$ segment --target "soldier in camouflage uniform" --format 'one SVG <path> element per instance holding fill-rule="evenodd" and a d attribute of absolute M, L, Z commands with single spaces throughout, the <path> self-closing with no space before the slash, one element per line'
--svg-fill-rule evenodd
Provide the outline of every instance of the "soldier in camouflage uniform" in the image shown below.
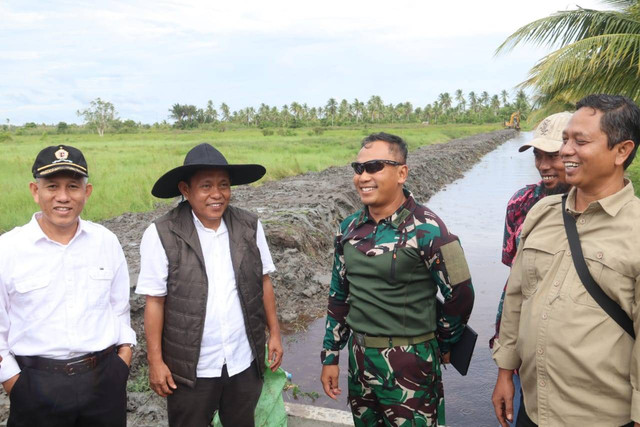
<path fill-rule="evenodd" d="M 416 203 L 412 195 L 403 187 L 408 175 L 406 142 L 396 136 L 380 132 L 364 139 L 354 167 L 354 184 L 365 207 L 342 221 L 335 242 L 335 254 L 322 355 L 322 385 L 328 396 L 335 399 L 341 392 L 338 383 L 338 351 L 349 343 L 349 373 L 348 386 L 349 400 L 356 426 L 388 425 L 399 426 L 444 424 L 444 397 L 441 376 L 441 360 L 448 364 L 450 345 L 459 340 L 472 308 L 474 295 L 467 264 L 457 236 L 449 233 L 441 219 L 427 208 Z M 436 295 L 439 288 L 445 300 L 440 319 L 436 315 Z"/>

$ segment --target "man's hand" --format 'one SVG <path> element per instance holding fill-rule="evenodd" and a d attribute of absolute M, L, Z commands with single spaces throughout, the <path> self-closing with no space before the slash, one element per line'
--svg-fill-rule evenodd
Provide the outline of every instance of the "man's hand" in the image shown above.
<path fill-rule="evenodd" d="M 270 334 L 268 342 L 268 356 L 269 366 L 272 372 L 274 372 L 278 369 L 282 362 L 283 350 L 281 338 L 279 331 L 274 334 Z"/>
<path fill-rule="evenodd" d="M 127 345 L 126 345 L 119 347 L 117 351 L 118 356 L 123 360 L 128 367 L 131 367 L 133 352 L 131 347 Z"/>
<path fill-rule="evenodd" d="M 2 384 L 8 396 L 10 394 L 15 384 L 20 376 L 20 374 L 15 375 L 4 382 Z"/>
<path fill-rule="evenodd" d="M 502 427 L 509 427 L 507 423 L 513 421 L 513 403 L 514 391 L 515 391 L 512 378 L 513 374 L 513 370 L 504 369 L 500 368 L 497 379 L 492 398 L 492 402 L 494 406 L 495 413 L 498 420 Z"/>
<path fill-rule="evenodd" d="M 149 382 L 152 390 L 162 397 L 166 397 L 174 391 L 177 387 L 174 381 L 171 373 L 168 367 L 162 360 L 149 365 Z"/>
<path fill-rule="evenodd" d="M 444 353 L 441 355 L 442 359 L 442 363 L 447 364 L 451 363 L 450 362 L 451 351 L 450 353 L 450 351 L 446 353 Z"/>
<path fill-rule="evenodd" d="M 325 394 L 336 401 L 337 397 L 341 394 L 341 390 L 338 385 L 339 369 L 339 365 L 323 365 L 322 370 L 321 376 L 321 380 Z"/>

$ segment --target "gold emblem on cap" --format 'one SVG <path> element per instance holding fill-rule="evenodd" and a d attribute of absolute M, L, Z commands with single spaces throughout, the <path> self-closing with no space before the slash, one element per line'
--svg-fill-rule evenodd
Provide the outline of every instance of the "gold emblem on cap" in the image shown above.
<path fill-rule="evenodd" d="M 61 147 L 54 153 L 54 154 L 57 159 L 60 160 L 67 160 L 67 159 L 69 155 L 68 151 L 67 151 Z"/>

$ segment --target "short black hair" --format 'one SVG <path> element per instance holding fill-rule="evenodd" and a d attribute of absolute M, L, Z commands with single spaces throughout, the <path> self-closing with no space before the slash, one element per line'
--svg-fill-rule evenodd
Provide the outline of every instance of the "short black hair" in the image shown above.
<path fill-rule="evenodd" d="M 634 147 L 631 153 L 623 165 L 625 171 L 632 162 L 635 157 L 640 141 L 640 108 L 630 98 L 619 95 L 597 94 L 593 94 L 585 97 L 576 104 L 576 111 L 584 107 L 588 107 L 603 112 L 600 122 L 600 127 L 607 137 L 609 149 L 613 149 L 614 146 L 624 141 L 630 140 L 634 142 Z"/>
<path fill-rule="evenodd" d="M 371 134 L 363 139 L 361 143 L 362 148 L 376 141 L 383 141 L 389 144 L 389 151 L 397 155 L 401 158 L 402 163 L 406 163 L 407 159 L 408 151 L 407 143 L 400 137 L 396 135 L 390 134 L 384 132 L 380 132 Z"/>

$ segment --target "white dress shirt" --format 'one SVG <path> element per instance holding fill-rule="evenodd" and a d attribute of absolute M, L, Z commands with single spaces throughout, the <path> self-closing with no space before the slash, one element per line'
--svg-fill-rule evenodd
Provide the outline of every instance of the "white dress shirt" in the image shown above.
<path fill-rule="evenodd" d="M 0 354 L 3 358 L 0 370 L 0 383 L 21 372 L 13 355 L 40 356 L 55 359 L 68 359 L 91 352 L 102 350 L 114 344 L 136 343 L 135 334 L 130 325 L 129 284 L 129 274 L 124 254 L 116 236 L 101 225 L 79 219 L 79 224 L 75 235 L 67 245 L 50 240 L 44 233 L 36 220 L 40 213 L 36 213 L 28 224 L 18 227 L 0 236 Z"/>
<path fill-rule="evenodd" d="M 200 354 L 196 374 L 200 378 L 220 377 L 223 366 L 226 362 L 228 375 L 232 376 L 247 369 L 254 359 L 246 333 L 245 325 L 237 289 L 230 252 L 228 229 L 223 220 L 217 230 L 208 229 L 193 215 L 194 222 L 203 253 L 208 284 L 206 313 Z M 167 292 L 168 260 L 157 231 L 156 226 L 152 223 L 145 232 L 140 245 L 141 261 L 139 277 L 135 293 L 153 296 L 165 296 Z M 258 220 L 256 242 L 260 252 L 264 274 L 273 273 L 275 269 L 261 223 Z"/>

